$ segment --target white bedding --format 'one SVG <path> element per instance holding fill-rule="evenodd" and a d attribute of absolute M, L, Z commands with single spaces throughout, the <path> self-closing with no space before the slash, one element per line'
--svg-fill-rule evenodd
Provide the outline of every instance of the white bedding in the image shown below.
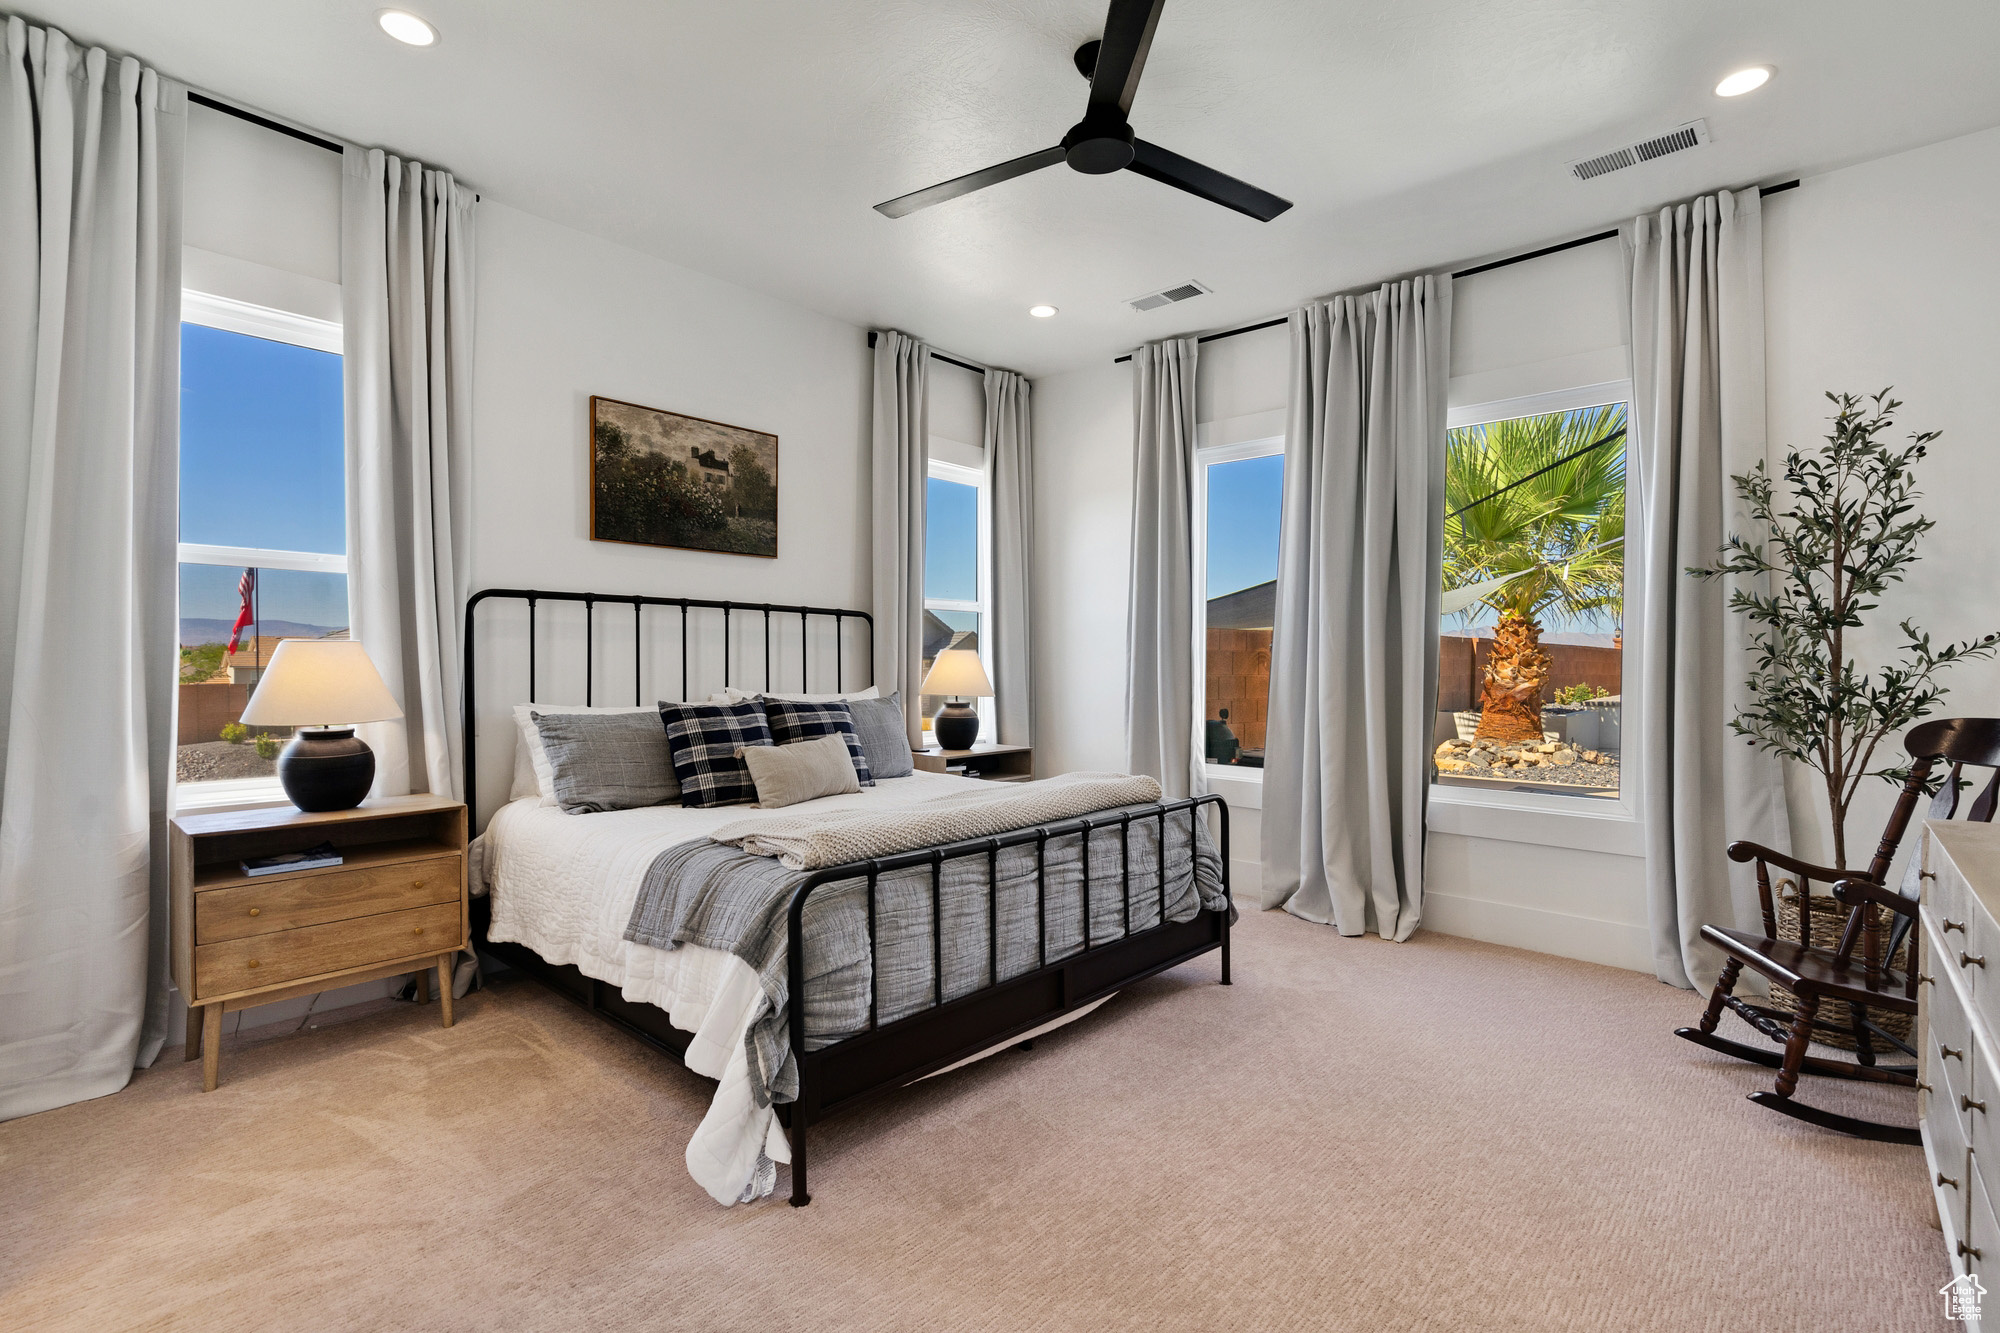
<path fill-rule="evenodd" d="M 789 1147 L 770 1107 L 758 1108 L 751 1088 L 744 1034 L 769 1003 L 752 969 L 732 954 L 690 945 L 667 951 L 626 941 L 624 934 L 644 875 L 659 852 L 744 817 L 744 806 L 692 810 L 675 805 L 571 816 L 533 796 L 512 801 L 497 812 L 475 846 L 475 891 L 491 892 L 490 940 L 523 944 L 551 963 L 575 965 L 586 975 L 619 987 L 627 1000 L 660 1007 L 676 1027 L 694 1034 L 684 1058 L 688 1068 L 720 1083 L 710 1108 L 686 1148 L 689 1173 L 721 1204 L 739 1202 L 756 1176 L 760 1150 L 775 1162 L 789 1162 Z M 975 786 L 972 780 L 920 771 L 853 794 L 824 798 L 790 808 L 799 812 L 905 806 Z"/>

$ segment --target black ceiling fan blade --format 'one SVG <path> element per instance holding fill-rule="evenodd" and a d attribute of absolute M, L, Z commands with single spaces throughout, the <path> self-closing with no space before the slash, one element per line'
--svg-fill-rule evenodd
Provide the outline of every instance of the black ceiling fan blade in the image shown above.
<path fill-rule="evenodd" d="M 1268 222 L 1293 206 L 1291 202 L 1144 140 L 1134 140 L 1135 157 L 1126 169 L 1263 221 Z"/>
<path fill-rule="evenodd" d="M 1165 0 L 1111 0 L 1092 78 L 1089 111 L 1102 111 L 1114 106 L 1121 118 L 1129 113 Z"/>
<path fill-rule="evenodd" d="M 913 212 L 1064 161 L 1066 151 L 1059 146 L 1026 155 L 874 205 L 877 212 L 896 219 Z"/>

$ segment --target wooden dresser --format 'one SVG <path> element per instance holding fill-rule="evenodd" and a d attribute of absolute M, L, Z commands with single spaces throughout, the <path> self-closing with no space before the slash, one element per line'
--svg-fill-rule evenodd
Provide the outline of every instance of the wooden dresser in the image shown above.
<path fill-rule="evenodd" d="M 205 1091 L 218 1085 L 222 1016 L 230 1011 L 436 966 L 443 1026 L 452 1026 L 452 958 L 468 943 L 465 806 L 433 796 L 374 799 L 346 812 L 307 813 L 291 807 L 177 817 L 172 824 L 172 961 L 175 980 L 189 1007 L 186 1058 L 203 1055 Z M 301 850 L 332 842 L 344 857 L 343 865 L 250 877 L 243 872 L 242 860 Z"/>
<path fill-rule="evenodd" d="M 2000 1200 L 2000 824 L 1934 821 L 1927 823 L 1917 854 L 1922 857 L 1923 899 L 1920 915 L 1920 1115 L 1927 1165 L 1955 1278 L 1974 1275 L 1989 1293 L 2000 1289 L 2000 1228 L 1995 1206 Z"/>

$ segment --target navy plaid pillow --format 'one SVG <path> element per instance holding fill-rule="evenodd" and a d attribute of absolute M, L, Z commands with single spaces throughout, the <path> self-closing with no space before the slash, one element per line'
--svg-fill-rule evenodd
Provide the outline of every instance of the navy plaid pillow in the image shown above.
<path fill-rule="evenodd" d="M 839 735 L 844 738 L 861 787 L 875 785 L 869 763 L 863 752 L 848 704 L 844 702 L 806 703 L 759 696 L 767 717 L 771 735 L 777 745 L 782 746 L 827 735 Z"/>
<path fill-rule="evenodd" d="M 659 710 L 672 754 L 672 763 L 684 808 L 754 803 L 758 797 L 748 768 L 735 752 L 742 747 L 772 745 L 772 737 L 763 706 L 754 699 L 733 705 L 686 704 L 661 701 Z"/>

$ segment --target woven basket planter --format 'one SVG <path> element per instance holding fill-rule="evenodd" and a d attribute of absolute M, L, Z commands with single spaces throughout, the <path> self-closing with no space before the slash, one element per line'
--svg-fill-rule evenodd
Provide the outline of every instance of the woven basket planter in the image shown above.
<path fill-rule="evenodd" d="M 1832 948 L 1838 943 L 1851 910 L 1829 895 L 1808 895 L 1814 946 Z M 1852 1019 L 1846 1002 L 1830 1000 L 1821 1002 L 1813 1041 L 1839 1049 L 1856 1050 L 1856 1042 L 1848 1027 Z M 1776 913 L 1779 938 L 1797 941 L 1799 937 L 1799 894 L 1795 882 L 1783 879 L 1777 887 Z M 1876 1026 L 1905 1042 L 1910 1040 L 1915 1015 L 1878 1009 L 1867 1012 Z M 1774 983 L 1770 987 L 1772 1008 L 1788 1014 L 1796 1013 L 1796 999 L 1792 992 Z M 1888 965 L 1896 971 L 1908 973 L 1911 938 L 1907 935 Z M 1895 923 L 1893 913 L 1874 907 L 1879 937 L 1885 942 Z"/>

